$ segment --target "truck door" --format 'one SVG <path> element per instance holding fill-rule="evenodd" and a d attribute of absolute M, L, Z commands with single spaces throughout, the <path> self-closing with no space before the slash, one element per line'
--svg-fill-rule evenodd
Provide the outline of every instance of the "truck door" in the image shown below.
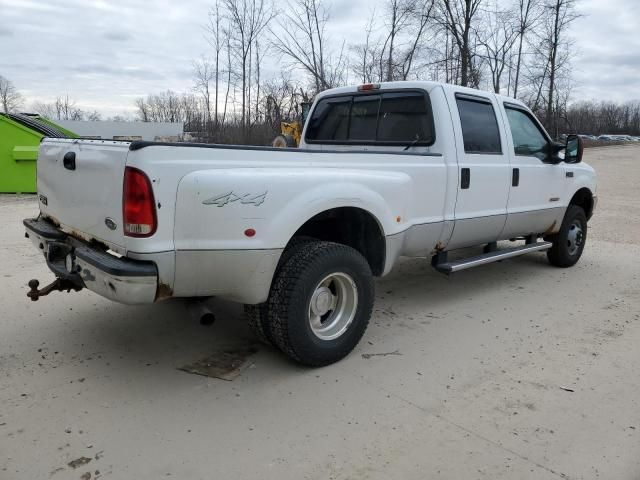
<path fill-rule="evenodd" d="M 447 248 L 452 249 L 496 241 L 502 232 L 506 219 L 510 180 L 510 169 L 508 157 L 504 150 L 506 145 L 504 131 L 499 126 L 496 115 L 497 105 L 494 95 L 455 93 L 454 97 L 450 99 L 456 143 L 458 166 L 458 184 L 454 218 L 454 229 Z"/>
<path fill-rule="evenodd" d="M 566 205 L 561 204 L 565 198 L 565 170 L 562 164 L 554 164 L 549 162 L 551 140 L 530 112 L 518 105 L 505 103 L 504 107 L 508 146 L 512 171 L 512 179 L 507 210 L 508 216 L 502 236 L 508 238 L 542 233 L 559 228 Z"/>

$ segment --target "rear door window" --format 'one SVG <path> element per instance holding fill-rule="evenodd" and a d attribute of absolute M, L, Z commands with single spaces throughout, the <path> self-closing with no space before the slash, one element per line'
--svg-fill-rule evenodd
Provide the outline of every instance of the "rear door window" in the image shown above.
<path fill-rule="evenodd" d="M 456 97 L 463 135 L 465 153 L 496 154 L 502 153 L 499 129 L 494 109 L 489 100 L 484 101 L 481 99 L 476 100 L 465 97 Z"/>
<path fill-rule="evenodd" d="M 402 91 L 377 94 L 367 94 L 331 97 L 320 100 L 314 110 L 307 126 L 306 141 L 312 143 L 360 144 L 405 145 L 413 142 L 417 145 L 432 145 L 435 139 L 433 117 L 429 100 L 425 92 Z"/>

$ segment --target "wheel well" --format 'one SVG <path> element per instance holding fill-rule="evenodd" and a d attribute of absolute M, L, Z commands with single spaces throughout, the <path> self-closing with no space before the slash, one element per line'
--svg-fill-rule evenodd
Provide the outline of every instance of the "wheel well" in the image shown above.
<path fill-rule="evenodd" d="M 588 188 L 581 188 L 575 193 L 569 203 L 571 205 L 576 205 L 581 207 L 584 211 L 586 215 L 587 219 L 590 219 L 593 213 L 594 202 L 593 201 L 593 196 L 591 192 Z"/>
<path fill-rule="evenodd" d="M 383 232 L 378 222 L 373 215 L 366 211 L 355 207 L 342 207 L 325 211 L 311 218 L 296 231 L 293 237 L 304 236 L 314 237 L 320 240 L 338 243 L 350 246 L 362 254 L 369 264 L 372 272 L 375 276 L 381 275 L 384 270 L 386 244 Z"/>

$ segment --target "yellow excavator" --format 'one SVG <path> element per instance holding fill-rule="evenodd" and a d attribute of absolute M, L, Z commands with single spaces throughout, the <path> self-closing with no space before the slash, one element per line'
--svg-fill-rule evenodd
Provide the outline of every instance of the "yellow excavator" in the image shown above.
<path fill-rule="evenodd" d="M 304 125 L 311 106 L 311 102 L 303 102 L 300 104 L 301 108 L 301 117 L 300 121 L 288 122 L 280 122 L 281 133 L 275 137 L 272 142 L 272 146 L 278 148 L 296 148 L 299 146 Z"/>

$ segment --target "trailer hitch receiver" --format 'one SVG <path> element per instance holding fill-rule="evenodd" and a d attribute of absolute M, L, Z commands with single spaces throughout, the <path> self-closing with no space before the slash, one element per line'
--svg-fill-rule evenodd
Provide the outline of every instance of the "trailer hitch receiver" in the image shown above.
<path fill-rule="evenodd" d="M 71 290 L 76 291 L 80 291 L 83 287 L 79 286 L 75 283 L 68 279 L 56 278 L 56 280 L 41 289 L 38 289 L 40 282 L 36 279 L 31 279 L 28 283 L 30 290 L 26 295 L 33 301 L 37 301 L 41 296 L 45 296 L 54 291 L 65 291 L 70 292 Z"/>

